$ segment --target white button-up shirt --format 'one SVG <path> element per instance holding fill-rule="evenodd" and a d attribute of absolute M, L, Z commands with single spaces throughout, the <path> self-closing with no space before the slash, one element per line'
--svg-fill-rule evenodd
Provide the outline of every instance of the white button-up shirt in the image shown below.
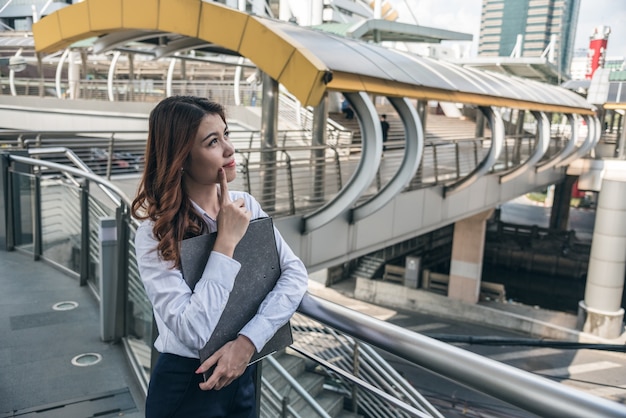
<path fill-rule="evenodd" d="M 198 351 L 206 344 L 217 324 L 224 309 L 240 268 L 239 262 L 218 252 L 212 251 L 201 278 L 193 291 L 187 285 L 180 270 L 172 267 L 173 263 L 161 259 L 157 251 L 158 242 L 153 233 L 153 222 L 147 219 L 139 227 L 136 233 L 135 242 L 138 267 L 148 297 L 152 305 L 159 334 L 154 347 L 160 352 L 165 352 L 192 358 L 199 358 Z M 304 264 L 293 252 L 275 227 L 276 243 L 281 265 L 281 275 L 274 289 L 266 297 L 255 316 L 239 332 L 250 339 L 259 352 L 277 330 L 289 320 L 297 308 L 307 288 L 308 275 Z M 232 200 L 243 198 L 247 209 L 251 211 L 251 219 L 268 216 L 252 196 L 243 192 L 229 192 Z M 217 231 L 217 222 L 196 204 L 192 202 L 207 223 L 210 232 Z"/>

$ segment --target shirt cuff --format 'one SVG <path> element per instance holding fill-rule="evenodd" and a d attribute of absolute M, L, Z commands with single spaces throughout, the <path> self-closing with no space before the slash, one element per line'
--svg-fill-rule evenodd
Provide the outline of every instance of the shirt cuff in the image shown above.
<path fill-rule="evenodd" d="M 209 258 L 202 275 L 202 279 L 215 282 L 229 291 L 231 291 L 234 285 L 235 279 L 241 267 L 240 263 L 232 258 L 216 251 L 212 251 Z"/>
<path fill-rule="evenodd" d="M 250 320 L 241 330 L 239 334 L 243 335 L 250 339 L 254 345 L 257 352 L 261 352 L 261 351 L 267 342 L 273 336 L 272 332 L 273 328 L 272 323 L 257 315 Z"/>

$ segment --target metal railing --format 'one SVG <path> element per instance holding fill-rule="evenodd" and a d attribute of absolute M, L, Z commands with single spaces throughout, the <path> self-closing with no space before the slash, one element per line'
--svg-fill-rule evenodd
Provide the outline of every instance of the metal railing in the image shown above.
<path fill-rule="evenodd" d="M 312 146 L 310 132 L 305 130 L 285 130 L 278 133 L 280 146 L 269 149 L 261 148 L 260 131 L 232 131 L 231 139 L 236 148 L 236 158 L 239 174 L 233 183 L 233 188 L 245 191 L 255 196 L 271 216 L 283 216 L 310 212 L 322 206 L 336 196 L 353 174 L 358 165 L 361 151 L 360 144 L 345 140 L 334 141 L 324 146 Z M 139 131 L 56 132 L 0 131 L 0 147 L 11 150 L 62 147 L 70 150 L 94 172 L 108 179 L 115 175 L 127 174 L 139 176 L 143 168 L 143 157 L 146 133 Z M 426 141 L 421 166 L 404 191 L 452 183 L 468 175 L 484 158 L 491 144 L 491 138 L 434 139 Z M 534 136 L 507 136 L 502 154 L 492 169 L 492 173 L 505 172 L 524 162 L 532 152 L 534 144 Z M 380 191 L 393 177 L 400 167 L 404 156 L 403 141 L 396 141 L 393 148 L 385 152 L 374 181 L 358 201 L 367 200 Z M 65 156 L 51 153 L 37 157 L 52 162 L 63 163 Z M 264 195 L 264 182 L 269 178 L 275 184 L 277 192 L 271 195 Z M 261 156 L 264 152 L 278 157 L 267 165 Z M 46 168 L 48 174 L 54 174 L 53 169 Z"/>
<path fill-rule="evenodd" d="M 138 273 L 133 246 L 136 223 L 129 215 L 129 200 L 119 188 L 105 179 L 85 170 L 26 156 L 23 150 L 21 155 L 4 152 L 0 154 L 0 184 L 7 210 L 5 216 L 7 249 L 25 251 L 57 265 L 70 275 L 88 283 L 98 283 L 97 270 L 101 261 L 93 247 L 99 242 L 98 231 L 93 226 L 102 214 L 115 216 L 118 263 L 110 269 L 112 277 L 106 278 L 118 284 L 118 289 L 126 289 L 109 311 L 113 313 L 114 337 L 122 340 L 139 379 L 145 388 L 152 367 L 150 349 L 153 340 L 152 312 Z M 453 381 L 541 416 L 550 417 L 623 417 L 626 413 L 624 406 L 582 392 L 409 331 L 307 294 L 299 308 L 300 314 L 349 336 L 360 344 L 369 344 Z M 358 395 L 365 391 L 379 395 L 382 401 L 393 404 L 411 416 L 429 416 L 415 411 L 416 407 L 406 402 L 406 392 L 400 395 L 389 394 L 385 385 L 359 382 L 336 369 L 333 373 L 339 373 L 354 385 L 358 385 Z M 108 198 L 98 195 L 98 188 L 90 189 L 90 183 L 105 187 L 119 198 L 119 205 L 112 208 L 102 201 Z M 58 225 L 61 214 L 73 213 L 69 220 L 73 225 Z M 112 303 L 97 291 L 99 286 L 91 286 L 103 306 Z M 315 358 L 308 348 L 299 352 Z"/>

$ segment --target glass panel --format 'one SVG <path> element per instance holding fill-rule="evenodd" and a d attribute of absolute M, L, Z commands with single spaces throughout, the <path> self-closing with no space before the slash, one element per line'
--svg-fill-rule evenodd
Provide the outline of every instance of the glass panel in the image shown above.
<path fill-rule="evenodd" d="M 81 224 L 80 201 L 80 189 L 72 184 L 66 183 L 60 179 L 45 179 L 41 180 L 41 192 L 42 242 L 43 256 L 47 259 L 78 273 L 80 272 Z"/>
<path fill-rule="evenodd" d="M 153 339 L 152 330 L 152 307 L 145 293 L 143 285 L 138 270 L 134 244 L 135 234 L 135 230 L 131 228 L 127 245 L 128 250 L 127 297 L 126 316 L 125 320 L 126 328 L 125 333 L 136 361 L 142 371 L 143 371 L 145 380 L 148 382 L 151 370 L 151 348 Z"/>
<path fill-rule="evenodd" d="M 34 198 L 34 186 L 35 178 L 33 175 L 14 172 L 12 177 L 14 196 L 13 202 L 14 220 L 14 228 L 15 247 L 31 252 L 33 252 L 33 236 L 34 220 L 33 216 Z"/>

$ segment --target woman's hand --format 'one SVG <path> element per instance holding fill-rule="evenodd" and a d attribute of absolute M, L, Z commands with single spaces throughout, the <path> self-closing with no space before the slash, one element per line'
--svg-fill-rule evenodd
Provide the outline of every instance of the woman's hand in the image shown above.
<path fill-rule="evenodd" d="M 217 218 L 218 232 L 215 244 L 213 250 L 217 251 L 232 258 L 236 246 L 239 242 L 247 230 L 250 221 L 251 213 L 245 206 L 245 201 L 241 198 L 231 201 L 226 178 L 223 168 L 221 168 L 218 174 L 221 192 L 219 197 L 220 209 Z"/>
<path fill-rule="evenodd" d="M 236 339 L 227 343 L 206 360 L 202 364 L 196 371 L 197 374 L 203 373 L 215 366 L 212 373 L 207 381 L 200 383 L 199 387 L 203 390 L 219 390 L 228 385 L 237 378 L 243 374 L 251 358 L 255 351 L 255 347 L 249 339 L 243 335 L 239 335 Z"/>

